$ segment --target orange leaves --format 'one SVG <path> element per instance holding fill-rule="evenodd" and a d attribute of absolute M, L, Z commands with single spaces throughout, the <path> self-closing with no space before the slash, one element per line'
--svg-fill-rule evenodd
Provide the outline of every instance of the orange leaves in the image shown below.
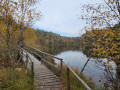
<path fill-rule="evenodd" d="M 94 29 L 90 31 L 87 31 L 86 34 L 83 35 L 84 39 L 83 38 L 84 46 L 83 46 L 85 50 L 86 48 L 88 52 L 89 51 L 92 55 L 96 57 L 96 56 L 101 57 L 107 57 L 111 60 L 114 60 L 117 64 L 120 59 L 120 55 L 119 57 L 120 53 L 120 39 L 119 34 L 120 36 L 119 26 L 117 25 L 113 28 L 118 27 L 114 30 L 113 30 L 109 28 L 105 28 L 101 30 Z M 111 68 L 110 66 L 109 68 Z"/>
<path fill-rule="evenodd" d="M 17 2 L 14 2 L 15 5 L 17 5 Z"/>
<path fill-rule="evenodd" d="M 114 0 L 108 0 L 109 1 L 107 2 L 112 4 L 116 1 Z"/>
<path fill-rule="evenodd" d="M 35 43 L 37 39 L 37 38 L 34 31 L 30 28 L 27 28 L 24 32 L 24 34 L 23 35 L 25 44 L 30 46 L 35 44 Z"/>

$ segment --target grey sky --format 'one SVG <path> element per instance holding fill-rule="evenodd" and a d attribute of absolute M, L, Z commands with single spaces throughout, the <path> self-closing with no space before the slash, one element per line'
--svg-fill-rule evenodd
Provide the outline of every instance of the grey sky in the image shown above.
<path fill-rule="evenodd" d="M 57 33 L 61 34 L 59 35 L 68 36 L 81 36 L 79 35 L 85 32 L 83 30 L 81 33 L 81 29 L 86 25 L 85 22 L 86 21 L 79 20 L 77 16 L 76 15 L 82 12 L 79 11 L 81 11 L 80 4 L 85 4 L 90 3 L 88 4 L 92 3 L 90 4 L 97 3 L 98 3 L 102 0 L 43 0 L 37 5 L 37 9 L 41 11 L 43 13 L 43 17 L 42 15 L 41 20 L 36 22 L 33 27 L 35 28 L 44 29 L 47 31 L 51 31 Z"/>

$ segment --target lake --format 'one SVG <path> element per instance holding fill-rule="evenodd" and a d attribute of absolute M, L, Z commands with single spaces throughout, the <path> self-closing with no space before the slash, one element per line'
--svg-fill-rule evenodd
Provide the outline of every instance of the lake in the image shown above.
<path fill-rule="evenodd" d="M 84 54 L 83 54 L 82 50 L 66 50 L 68 51 L 64 51 L 54 56 L 56 56 L 64 59 L 63 60 L 67 65 L 68 63 L 70 67 L 71 66 L 75 68 L 77 67 L 79 70 L 80 72 L 81 70 L 88 59 L 90 57 L 88 57 Z M 90 60 L 85 68 L 83 72 L 86 77 L 91 78 L 92 78 L 93 81 L 97 84 L 99 81 L 100 79 L 102 82 L 103 83 L 107 82 L 106 79 L 106 75 L 105 68 L 102 64 L 101 66 L 101 63 L 97 62 L 98 60 L 95 58 L 90 58 Z M 106 59 L 100 59 L 99 57 L 99 60 L 101 60 L 105 62 L 108 60 Z M 115 67 L 115 65 L 112 61 L 111 65 L 114 67 Z M 56 60 L 55 60 L 57 64 L 60 63 Z"/>

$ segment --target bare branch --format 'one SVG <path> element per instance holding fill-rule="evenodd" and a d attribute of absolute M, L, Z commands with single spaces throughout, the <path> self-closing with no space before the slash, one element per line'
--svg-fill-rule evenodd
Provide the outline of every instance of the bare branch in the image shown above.
<path fill-rule="evenodd" d="M 107 0 L 104 0 L 104 1 L 109 8 L 115 13 L 119 20 L 118 22 L 120 23 L 120 18 L 116 11 L 105 1 Z"/>

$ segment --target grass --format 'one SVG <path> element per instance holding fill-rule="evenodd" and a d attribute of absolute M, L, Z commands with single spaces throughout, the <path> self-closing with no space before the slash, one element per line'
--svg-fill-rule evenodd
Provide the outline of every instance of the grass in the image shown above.
<path fill-rule="evenodd" d="M 0 71 L 0 90 L 34 90 L 34 81 L 33 77 L 27 69 L 26 69 L 22 66 L 20 67 L 15 70 L 14 70 L 11 68 L 5 68 L 1 70 Z"/>
<path fill-rule="evenodd" d="M 71 90 L 86 90 L 82 84 L 80 82 L 73 74 L 70 70 L 70 86 Z M 92 80 L 91 78 L 88 78 L 83 75 L 84 74 L 80 75 L 79 72 L 80 71 L 76 68 L 72 68 L 75 72 L 75 73 L 81 77 L 87 84 L 89 86 L 92 88 L 96 87 L 95 86 L 95 85 Z M 65 89 L 67 89 L 67 69 L 64 65 L 63 70 L 62 79 L 65 86 Z"/>

